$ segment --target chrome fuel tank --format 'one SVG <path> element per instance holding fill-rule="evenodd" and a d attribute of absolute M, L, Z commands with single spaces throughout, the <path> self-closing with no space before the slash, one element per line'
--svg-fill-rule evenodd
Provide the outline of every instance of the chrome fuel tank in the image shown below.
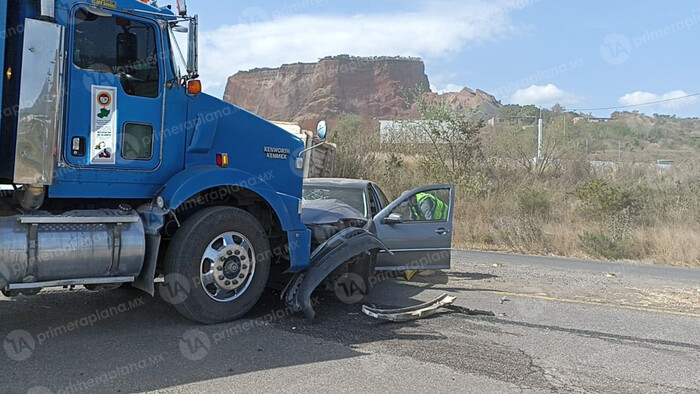
<path fill-rule="evenodd" d="M 51 215 L 39 212 L 31 215 L 20 215 L 0 218 L 0 290 L 9 284 L 33 282 L 42 282 L 69 279 L 139 276 L 144 260 L 146 239 L 142 221 L 137 213 L 114 210 L 96 210 L 94 211 L 74 211 L 59 215 Z"/>

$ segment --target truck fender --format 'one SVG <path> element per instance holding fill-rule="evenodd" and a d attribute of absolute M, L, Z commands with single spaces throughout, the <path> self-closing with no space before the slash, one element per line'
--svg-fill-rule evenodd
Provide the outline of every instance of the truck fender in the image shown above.
<path fill-rule="evenodd" d="M 373 234 L 365 229 L 357 228 L 346 228 L 315 249 L 310 258 L 310 265 L 308 269 L 295 275 L 284 290 L 282 296 L 286 303 L 296 312 L 302 311 L 308 319 L 313 319 L 315 315 L 311 299 L 312 292 L 335 270 L 340 266 L 354 257 L 364 253 L 368 253 L 374 250 L 388 250 L 387 246 Z"/>
<path fill-rule="evenodd" d="M 206 190 L 219 187 L 240 188 L 251 190 L 259 195 L 268 202 L 279 218 L 284 231 L 298 230 L 306 228 L 297 220 L 290 215 L 290 211 L 278 193 L 261 177 L 240 170 L 215 166 L 199 166 L 184 170 L 176 175 L 167 182 L 160 194 L 164 201 L 166 208 L 176 211 L 189 199 L 199 193 Z"/>

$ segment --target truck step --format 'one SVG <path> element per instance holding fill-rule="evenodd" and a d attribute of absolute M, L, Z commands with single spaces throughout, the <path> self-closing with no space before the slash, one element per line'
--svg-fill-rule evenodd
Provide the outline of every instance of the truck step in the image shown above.
<path fill-rule="evenodd" d="M 61 280 L 41 282 L 10 284 L 7 286 L 7 290 L 11 291 L 16 290 L 26 290 L 46 288 L 83 285 L 102 285 L 106 284 L 129 283 L 134 282 L 135 277 L 112 277 L 92 278 L 65 280 Z"/>
<path fill-rule="evenodd" d="M 135 223 L 139 222 L 139 217 L 131 215 L 127 216 L 76 216 L 45 216 L 19 216 L 19 222 L 23 224 L 110 224 L 131 223 Z"/>

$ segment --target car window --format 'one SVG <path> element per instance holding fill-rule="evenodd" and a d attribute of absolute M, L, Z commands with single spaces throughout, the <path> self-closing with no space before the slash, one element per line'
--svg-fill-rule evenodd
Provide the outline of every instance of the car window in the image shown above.
<path fill-rule="evenodd" d="M 390 202 L 383 191 L 377 185 L 373 185 L 379 197 L 380 203 L 382 208 L 383 208 L 387 207 L 390 203 Z"/>
<path fill-rule="evenodd" d="M 373 217 L 379 213 L 379 207 L 377 198 L 375 193 L 373 192 L 372 191 L 370 186 L 366 191 L 367 197 L 368 197 L 369 205 L 370 216 L 372 216 Z"/>
<path fill-rule="evenodd" d="M 447 222 L 450 214 L 450 189 L 437 189 L 422 192 L 406 197 L 404 201 L 391 212 L 391 214 L 400 215 L 402 222 Z"/>
<path fill-rule="evenodd" d="M 351 206 L 361 212 L 366 218 L 368 215 L 368 211 L 366 193 L 363 189 L 358 189 L 335 187 L 311 186 L 304 186 L 302 199 L 306 201 L 313 200 L 322 200 L 337 199 Z"/>

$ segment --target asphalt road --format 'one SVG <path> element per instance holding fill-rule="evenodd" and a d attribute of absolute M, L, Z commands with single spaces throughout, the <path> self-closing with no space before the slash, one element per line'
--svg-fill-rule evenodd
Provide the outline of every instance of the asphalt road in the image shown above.
<path fill-rule="evenodd" d="M 247 319 L 218 326 L 200 326 L 184 320 L 166 303 L 126 290 L 104 293 L 61 291 L 14 299 L 0 298 L 0 338 L 4 338 L 0 361 L 0 386 L 3 393 L 28 393 L 136 392 L 147 391 L 178 392 L 385 392 L 656 392 L 679 393 L 700 392 L 700 271 L 473 252 L 454 252 L 454 269 L 428 277 L 415 277 L 410 283 L 400 278 L 383 277 L 365 303 L 386 306 L 405 306 L 428 300 L 444 292 L 456 295 L 460 306 L 494 312 L 496 317 L 472 316 L 448 311 L 428 319 L 402 324 L 380 323 L 361 314 L 360 304 L 346 305 L 330 294 L 319 294 L 316 319 L 313 323 L 285 311 L 274 294 L 267 294 Z"/>

